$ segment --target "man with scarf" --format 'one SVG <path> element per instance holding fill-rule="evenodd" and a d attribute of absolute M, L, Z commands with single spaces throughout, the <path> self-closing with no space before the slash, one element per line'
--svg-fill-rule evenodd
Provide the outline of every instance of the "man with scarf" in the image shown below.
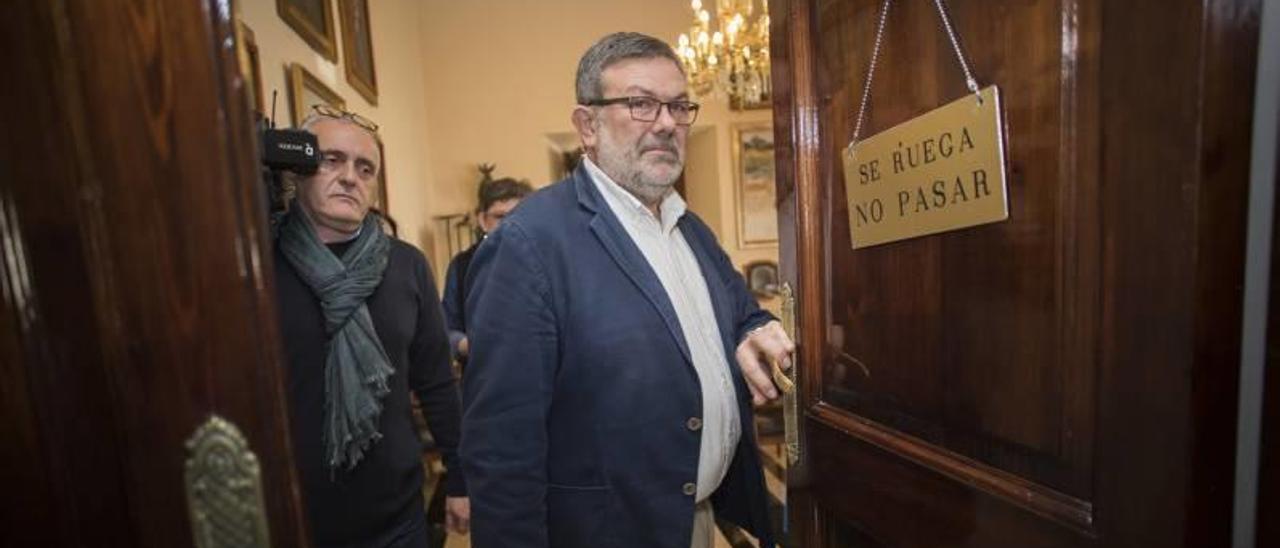
<path fill-rule="evenodd" d="M 294 178 L 296 197 L 279 224 L 275 254 L 276 284 L 282 337 L 287 358 L 293 446 L 315 547 L 427 548 L 428 530 L 423 509 L 421 445 L 411 414 L 410 390 L 418 397 L 447 468 L 447 520 L 450 531 L 467 532 L 469 512 L 462 475 L 456 459 L 460 418 L 458 390 L 449 365 L 449 347 L 430 267 L 420 251 L 385 234 L 377 214 L 369 211 L 376 189 L 381 162 L 376 125 L 356 114 L 320 106 L 300 126 L 317 136 L 322 161 L 315 175 Z"/>

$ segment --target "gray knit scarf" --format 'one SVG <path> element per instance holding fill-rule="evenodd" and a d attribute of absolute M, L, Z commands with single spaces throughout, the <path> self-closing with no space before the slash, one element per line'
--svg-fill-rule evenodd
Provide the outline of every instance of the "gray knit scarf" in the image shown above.
<path fill-rule="evenodd" d="M 283 254 L 320 301 L 329 338 L 325 368 L 325 446 L 330 469 L 335 471 L 344 465 L 350 470 L 360 461 L 370 444 L 382 438 L 377 428 L 382 407 L 382 398 L 389 392 L 388 379 L 394 371 L 374 328 L 366 301 L 381 282 L 388 262 L 390 240 L 382 231 L 379 217 L 374 213 L 367 214 L 358 237 L 339 258 L 324 246 L 295 202 L 281 222 L 279 230 L 279 244 Z"/>

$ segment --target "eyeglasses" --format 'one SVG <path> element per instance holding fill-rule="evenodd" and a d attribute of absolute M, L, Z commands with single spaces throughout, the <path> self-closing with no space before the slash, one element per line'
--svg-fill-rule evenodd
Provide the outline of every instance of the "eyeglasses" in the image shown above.
<path fill-rule="evenodd" d="M 633 120 L 643 122 L 655 122 L 660 115 L 661 109 L 664 105 L 677 125 L 686 126 L 690 125 L 696 120 L 700 105 L 697 103 L 685 100 L 668 101 L 664 102 L 652 97 L 638 96 L 586 101 L 583 106 L 607 106 L 619 104 L 626 104 L 630 111 L 630 115 Z"/>
<path fill-rule="evenodd" d="M 376 134 L 379 126 L 375 123 L 367 118 L 358 114 L 339 108 L 324 104 L 316 104 L 312 106 L 314 112 L 320 115 L 332 118 L 348 120 L 365 129 Z"/>

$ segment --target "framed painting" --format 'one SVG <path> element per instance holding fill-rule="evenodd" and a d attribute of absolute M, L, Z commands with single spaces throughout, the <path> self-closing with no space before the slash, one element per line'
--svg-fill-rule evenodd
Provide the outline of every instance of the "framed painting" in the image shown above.
<path fill-rule="evenodd" d="M 347 81 L 372 105 L 376 105 L 378 93 L 372 41 L 370 17 L 368 0 L 339 0 L 339 9 L 341 16 L 344 69 Z"/>
<path fill-rule="evenodd" d="M 278 14 L 311 48 L 331 62 L 337 62 L 336 33 L 331 0 L 276 0 Z"/>
<path fill-rule="evenodd" d="M 778 231 L 776 209 L 774 142 L 771 125 L 767 123 L 752 123 L 733 126 L 731 142 L 734 173 L 734 184 L 737 207 L 737 223 L 740 248 L 772 247 L 777 245 Z"/>
<path fill-rule="evenodd" d="M 260 53 L 254 33 L 243 21 L 237 21 L 237 29 L 241 46 L 238 50 L 239 61 L 241 72 L 245 82 L 245 86 L 251 97 L 251 105 L 258 113 L 265 116 L 263 87 L 261 73 Z"/>
<path fill-rule="evenodd" d="M 292 63 L 287 70 L 286 79 L 288 83 L 291 107 L 292 121 L 293 126 L 297 127 L 303 120 L 314 104 L 326 104 L 342 109 L 346 108 L 345 101 L 336 93 L 298 63 Z"/>
<path fill-rule="evenodd" d="M 756 261 L 744 265 L 744 276 L 751 292 L 759 298 L 769 298 L 778 294 L 779 290 L 779 276 L 777 263 L 772 261 Z"/>

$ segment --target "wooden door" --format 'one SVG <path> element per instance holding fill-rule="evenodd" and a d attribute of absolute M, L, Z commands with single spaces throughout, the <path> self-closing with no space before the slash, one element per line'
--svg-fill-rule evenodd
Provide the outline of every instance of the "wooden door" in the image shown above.
<path fill-rule="evenodd" d="M 11 4 L 0 24 L 0 48 L 6 79 L 0 87 L 5 129 L 0 154 L 0 429 L 0 485 L 4 485 L 0 546 L 104 546 L 168 548 L 193 545 L 193 525 L 184 485 L 189 453 L 186 443 L 206 420 L 218 416 L 238 428 L 258 460 L 272 546 L 306 546 L 288 438 L 264 217 L 248 101 L 237 68 L 230 2 L 215 0 L 45 0 Z M 226 496 L 225 515 L 203 514 L 205 526 L 230 523 L 230 529 L 206 529 L 219 546 L 253 546 L 247 537 L 225 536 L 253 512 L 240 505 L 242 489 L 209 475 L 204 494 Z"/>
<path fill-rule="evenodd" d="M 1007 125 L 1009 220 L 853 251 L 839 154 L 851 137 L 875 35 L 881 0 L 777 0 L 771 2 L 783 276 L 799 290 L 802 461 L 791 472 L 791 524 L 803 546 L 942 547 L 1205 547 L 1230 545 L 1248 164 L 1259 3 L 1255 0 L 1116 2 L 1096 0 L 945 2 L 980 84 L 1001 86 Z M 872 135 L 967 94 L 963 76 L 930 0 L 897 0 L 891 8 L 862 135 Z"/>

